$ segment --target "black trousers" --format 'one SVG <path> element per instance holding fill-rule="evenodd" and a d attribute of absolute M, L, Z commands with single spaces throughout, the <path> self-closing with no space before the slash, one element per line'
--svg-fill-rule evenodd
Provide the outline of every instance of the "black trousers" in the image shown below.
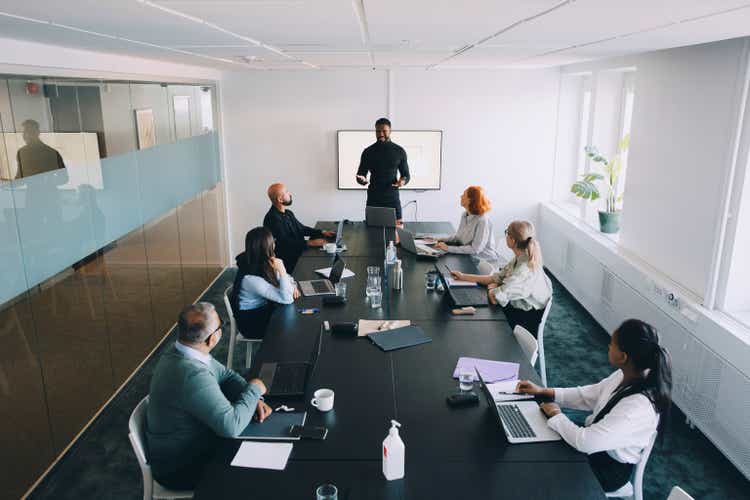
<path fill-rule="evenodd" d="M 588 456 L 588 459 L 594 473 L 605 492 L 612 492 L 616 491 L 630 481 L 634 468 L 634 464 L 623 463 L 615 460 L 605 452 L 598 452 Z"/>
<path fill-rule="evenodd" d="M 503 310 L 509 323 L 511 329 L 515 328 L 516 325 L 520 325 L 526 329 L 537 339 L 538 330 L 544 311 L 533 309 L 529 311 L 518 309 L 509 304 L 503 308 Z"/>
<path fill-rule="evenodd" d="M 265 335 L 267 326 L 274 308 L 274 304 L 270 303 L 267 305 L 256 309 L 248 310 L 240 310 L 235 316 L 238 328 L 243 337 L 253 339 L 262 339 Z"/>
<path fill-rule="evenodd" d="M 399 193 L 397 189 L 393 189 L 393 190 L 381 193 L 373 192 L 368 192 L 366 204 L 367 206 L 380 207 L 394 208 L 396 213 L 396 220 L 402 220 L 402 212 Z"/>

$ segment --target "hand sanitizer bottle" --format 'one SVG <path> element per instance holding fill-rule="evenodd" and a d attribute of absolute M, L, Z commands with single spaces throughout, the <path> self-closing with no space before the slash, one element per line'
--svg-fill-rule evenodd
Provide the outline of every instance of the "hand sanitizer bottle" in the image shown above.
<path fill-rule="evenodd" d="M 395 480 L 403 478 L 405 473 L 405 446 L 400 437 L 398 428 L 402 425 L 395 420 L 391 420 L 392 427 L 390 428 L 389 433 L 383 442 L 383 474 L 387 480 Z"/>
<path fill-rule="evenodd" d="M 386 251 L 386 263 L 390 265 L 394 264 L 397 258 L 397 254 L 395 246 L 393 241 L 389 241 L 389 244 Z"/>

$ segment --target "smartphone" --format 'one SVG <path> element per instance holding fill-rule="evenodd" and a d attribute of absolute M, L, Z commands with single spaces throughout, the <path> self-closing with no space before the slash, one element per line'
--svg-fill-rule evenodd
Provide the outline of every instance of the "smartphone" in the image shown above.
<path fill-rule="evenodd" d="M 296 424 L 291 426 L 290 431 L 290 436 L 295 437 L 299 437 L 303 439 L 309 439 L 324 440 L 327 435 L 328 429 L 324 427 L 314 426 L 305 426 Z"/>

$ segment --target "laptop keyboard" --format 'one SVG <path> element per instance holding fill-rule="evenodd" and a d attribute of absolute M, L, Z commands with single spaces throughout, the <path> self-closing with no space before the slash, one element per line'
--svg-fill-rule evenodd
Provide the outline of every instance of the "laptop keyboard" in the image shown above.
<path fill-rule="evenodd" d="M 304 393 L 306 373 L 308 368 L 308 364 L 304 363 L 298 364 L 286 364 L 277 366 L 273 379 L 271 392 L 275 394 L 285 394 Z"/>
<path fill-rule="evenodd" d="M 450 289 L 450 293 L 457 305 L 477 305 L 488 304 L 487 292 L 485 288 L 471 287 L 464 288 L 460 287 L 455 287 Z"/>
<path fill-rule="evenodd" d="M 310 282 L 311 285 L 315 293 L 321 294 L 322 293 L 326 293 L 330 292 L 330 288 L 327 285 L 326 281 L 322 280 L 315 280 Z"/>
<path fill-rule="evenodd" d="M 528 423 L 522 412 L 517 405 L 509 404 L 505 404 L 496 406 L 501 419 L 509 433 L 514 438 L 532 438 L 536 437 L 536 434 Z"/>

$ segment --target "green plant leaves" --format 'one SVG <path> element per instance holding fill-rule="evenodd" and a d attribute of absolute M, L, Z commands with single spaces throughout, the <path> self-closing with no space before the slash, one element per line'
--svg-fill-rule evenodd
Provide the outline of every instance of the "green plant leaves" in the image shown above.
<path fill-rule="evenodd" d="M 584 178 L 584 179 L 575 182 L 571 187 L 571 192 L 577 196 L 581 198 L 593 201 L 599 198 L 600 194 L 598 189 L 596 185 L 592 182 Z"/>

